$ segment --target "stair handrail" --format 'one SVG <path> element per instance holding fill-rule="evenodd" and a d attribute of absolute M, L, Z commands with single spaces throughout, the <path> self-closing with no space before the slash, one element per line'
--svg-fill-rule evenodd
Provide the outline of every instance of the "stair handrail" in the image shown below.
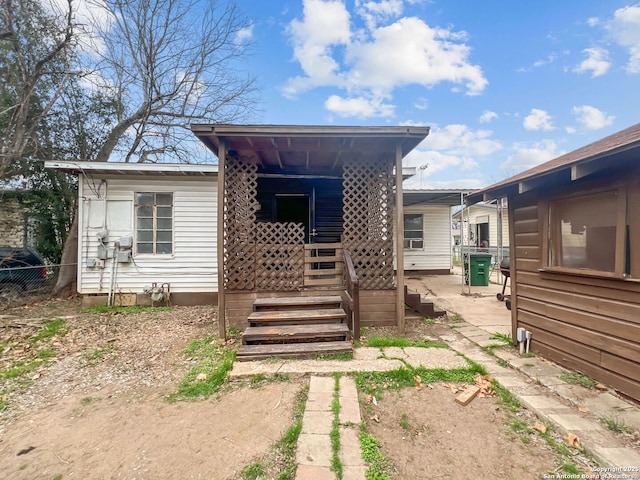
<path fill-rule="evenodd" d="M 345 292 L 347 299 L 346 306 L 348 310 L 348 318 L 349 326 L 353 333 L 354 340 L 360 340 L 360 322 L 359 287 L 359 280 L 354 267 L 350 252 L 345 248 L 343 251 L 344 263 L 346 267 L 346 287 Z"/>

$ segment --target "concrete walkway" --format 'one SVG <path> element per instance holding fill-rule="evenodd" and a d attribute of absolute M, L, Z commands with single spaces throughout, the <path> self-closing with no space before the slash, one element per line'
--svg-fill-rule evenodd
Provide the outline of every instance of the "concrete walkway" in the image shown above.
<path fill-rule="evenodd" d="M 298 440 L 296 457 L 298 464 L 296 480 L 335 480 L 335 475 L 330 469 L 333 456 L 330 434 L 333 427 L 334 414 L 332 408 L 335 391 L 335 378 L 331 377 L 311 376 L 302 430 Z M 338 395 L 340 408 L 339 415 L 340 449 L 339 455 L 343 468 L 343 480 L 365 479 L 365 473 L 368 467 L 363 460 L 360 452 L 359 431 L 361 419 L 357 392 L 354 380 L 349 377 L 340 377 Z"/>
<path fill-rule="evenodd" d="M 495 295 L 503 286 L 495 284 L 462 290 L 460 275 L 409 277 L 406 284 L 433 300 L 438 306 L 463 318 L 449 333 L 441 337 L 452 349 L 416 348 L 357 348 L 351 361 L 284 360 L 277 362 L 236 362 L 230 375 L 234 377 L 280 373 L 311 375 L 309 394 L 298 444 L 298 480 L 335 480 L 335 475 L 330 470 L 332 454 L 329 435 L 333 420 L 331 404 L 335 390 L 333 372 L 386 371 L 408 364 L 414 367 L 437 368 L 455 368 L 467 366 L 461 354 L 485 367 L 491 376 L 512 393 L 524 406 L 537 414 L 540 418 L 553 423 L 563 435 L 570 433 L 578 436 L 582 444 L 594 457 L 601 467 L 640 467 L 640 450 L 626 447 L 599 419 L 606 418 L 615 419 L 631 429 L 640 431 L 640 409 L 637 404 L 625 401 L 612 392 L 596 392 L 563 381 L 560 377 L 565 370 L 539 357 L 520 357 L 514 349 L 496 349 L 494 357 L 481 348 L 498 343 L 490 337 L 496 333 L 511 333 L 510 313 Z M 359 454 L 358 432 L 360 415 L 355 385 L 350 377 L 342 376 L 339 387 L 341 460 L 344 467 L 343 480 L 364 480 L 366 467 Z"/>

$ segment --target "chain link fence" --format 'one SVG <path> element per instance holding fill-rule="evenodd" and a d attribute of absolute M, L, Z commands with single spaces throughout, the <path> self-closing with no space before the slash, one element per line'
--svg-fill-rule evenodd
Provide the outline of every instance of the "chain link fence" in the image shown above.
<path fill-rule="evenodd" d="M 6 266 L 10 263 L 0 258 L 0 307 L 8 307 L 24 305 L 50 297 L 56 284 L 59 272 L 62 265 L 40 265 L 18 266 Z"/>

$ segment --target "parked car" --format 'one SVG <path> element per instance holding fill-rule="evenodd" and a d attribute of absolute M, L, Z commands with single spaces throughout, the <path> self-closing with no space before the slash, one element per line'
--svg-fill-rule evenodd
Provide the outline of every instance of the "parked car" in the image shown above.
<path fill-rule="evenodd" d="M 33 251 L 27 248 L 15 247 L 0 247 L 0 300 L 20 296 L 24 291 L 36 289 L 43 286 L 46 282 L 47 278 L 47 269 L 42 259 Z"/>

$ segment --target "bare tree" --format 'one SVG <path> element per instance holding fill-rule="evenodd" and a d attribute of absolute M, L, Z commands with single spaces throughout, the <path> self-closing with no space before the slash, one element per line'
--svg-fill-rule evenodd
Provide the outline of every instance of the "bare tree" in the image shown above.
<path fill-rule="evenodd" d="M 72 0 L 67 0 L 63 11 L 54 12 L 46 10 L 39 0 L 3 0 L 0 9 L 0 180 L 20 172 L 23 166 L 22 160 L 25 153 L 29 154 L 37 148 L 35 131 L 57 101 L 70 75 L 75 43 L 75 26 L 73 20 Z"/>
<path fill-rule="evenodd" d="M 106 7 L 112 22 L 103 39 L 105 46 L 100 64 L 96 66 L 103 84 L 118 100 L 122 108 L 107 140 L 94 160 L 104 161 L 117 154 L 117 159 L 129 162 L 160 161 L 167 157 L 175 161 L 189 161 L 194 152 L 190 147 L 194 138 L 188 128 L 190 123 L 197 121 L 235 122 L 253 111 L 255 103 L 251 97 L 254 90 L 254 79 L 241 77 L 236 70 L 239 60 L 246 56 L 247 46 L 242 33 L 250 26 L 233 4 L 222 5 L 214 1 L 156 0 L 107 0 Z"/>
<path fill-rule="evenodd" d="M 95 67 L 96 87 L 112 96 L 119 108 L 107 138 L 95 156 L 94 161 L 156 162 L 169 161 L 191 162 L 195 155 L 195 139 L 189 129 L 190 124 L 196 122 L 231 122 L 241 120 L 256 110 L 254 79 L 239 73 L 240 62 L 247 55 L 246 32 L 250 25 L 233 3 L 221 4 L 211 0 L 105 0 L 101 17 L 109 19 L 101 39 L 104 46 L 100 52 L 100 61 Z M 76 263 L 77 250 L 72 243 L 77 226 L 74 222 L 62 258 L 62 264 Z M 59 292 L 75 279 L 75 268 L 62 268 L 55 291 Z"/>

